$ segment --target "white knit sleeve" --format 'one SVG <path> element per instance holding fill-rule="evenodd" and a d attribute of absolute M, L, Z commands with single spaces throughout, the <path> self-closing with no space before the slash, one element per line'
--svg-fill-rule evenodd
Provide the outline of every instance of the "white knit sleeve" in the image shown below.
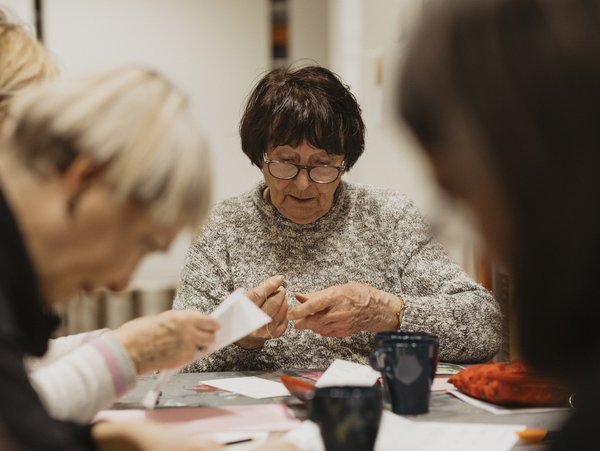
<path fill-rule="evenodd" d="M 28 372 L 33 372 L 57 360 L 78 347 L 96 338 L 111 329 L 99 329 L 89 332 L 87 332 L 55 338 L 48 341 L 48 351 L 41 357 L 28 357 L 23 361 Z"/>
<path fill-rule="evenodd" d="M 52 362 L 35 370 L 29 374 L 31 382 L 51 416 L 58 419 L 78 422 L 83 424 L 89 422 L 98 411 L 108 406 L 135 385 L 136 373 L 134 365 L 125 349 L 110 333 L 106 333 L 78 347 Z"/>

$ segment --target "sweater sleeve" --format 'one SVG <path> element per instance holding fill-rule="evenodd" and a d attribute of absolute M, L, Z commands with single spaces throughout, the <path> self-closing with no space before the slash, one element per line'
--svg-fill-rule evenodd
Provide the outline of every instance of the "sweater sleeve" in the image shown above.
<path fill-rule="evenodd" d="M 81 345 L 90 341 L 109 330 L 110 329 L 100 329 L 92 331 L 55 338 L 48 341 L 48 351 L 41 357 L 27 356 L 25 359 L 25 366 L 28 372 L 30 373 L 55 361 L 74 350 Z"/>
<path fill-rule="evenodd" d="M 123 346 L 109 333 L 105 333 L 81 345 L 57 359 L 32 371 L 29 375 L 32 384 L 50 415 L 57 419 L 73 421 L 83 424 L 89 422 L 98 411 L 108 406 L 115 400 L 135 385 L 136 373 L 134 365 Z"/>
<path fill-rule="evenodd" d="M 173 309 L 195 309 L 207 314 L 211 313 L 234 289 L 230 270 L 228 266 L 229 258 L 226 239 L 221 232 L 225 225 L 220 222 L 218 214 L 213 214 L 210 221 L 206 224 L 188 251 L 181 278 L 173 304 Z M 209 368 L 234 368 L 238 363 L 255 359 L 260 350 L 247 350 L 232 344 L 188 365 L 185 371 L 205 371 Z"/>
<path fill-rule="evenodd" d="M 401 226 L 398 229 L 399 239 L 407 244 L 398 255 L 402 290 L 401 294 L 407 305 L 402 324 L 403 329 L 416 331 L 421 330 L 431 332 L 440 338 L 440 360 L 466 363 L 483 361 L 491 358 L 499 351 L 501 344 L 501 312 L 498 304 L 489 291 L 477 283 L 463 271 L 461 267 L 448 256 L 442 245 L 433 238 L 428 226 L 412 203 L 408 203 Z"/>

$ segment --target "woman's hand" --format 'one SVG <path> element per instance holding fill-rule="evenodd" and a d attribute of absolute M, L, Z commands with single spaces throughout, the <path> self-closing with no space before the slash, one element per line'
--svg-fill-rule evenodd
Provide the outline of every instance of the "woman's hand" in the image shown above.
<path fill-rule="evenodd" d="M 397 296 L 377 289 L 368 285 L 354 282 L 350 282 L 343 285 L 334 286 L 309 294 L 296 293 L 296 298 L 302 305 L 289 309 L 288 319 L 295 321 L 295 329 L 310 329 L 323 336 L 344 337 L 363 331 L 376 332 L 386 330 L 392 330 L 398 328 L 398 313 L 404 308 L 404 301 Z"/>
<path fill-rule="evenodd" d="M 139 375 L 147 372 L 179 367 L 192 361 L 198 352 L 213 343 L 215 333 L 218 329 L 219 325 L 216 320 L 197 311 L 189 310 L 170 310 L 157 315 L 138 318 L 127 322 L 117 329 L 111 332 L 124 346 L 134 363 Z"/>
<path fill-rule="evenodd" d="M 288 308 L 286 300 L 286 291 L 283 285 L 284 276 L 278 275 L 265 280 L 258 285 L 247 292 L 246 296 L 250 299 L 260 308 L 272 318 L 273 321 L 235 343 L 244 349 L 257 349 L 263 346 L 266 341 L 271 338 L 277 338 L 283 335 L 287 328 L 288 322 L 287 318 Z"/>

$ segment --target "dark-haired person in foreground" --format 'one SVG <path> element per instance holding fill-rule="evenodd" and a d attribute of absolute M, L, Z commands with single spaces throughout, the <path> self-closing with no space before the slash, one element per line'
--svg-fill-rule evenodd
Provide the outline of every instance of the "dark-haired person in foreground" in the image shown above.
<path fill-rule="evenodd" d="M 431 10 L 409 48 L 402 76 L 400 99 L 401 112 L 429 155 L 441 185 L 450 193 L 466 202 L 475 212 L 492 251 L 514 274 L 515 310 L 519 351 L 527 362 L 541 372 L 561 379 L 575 391 L 573 414 L 550 448 L 554 450 L 589 450 L 598 448 L 600 349 L 596 305 L 600 300 L 600 286 L 597 281 L 600 265 L 600 0 L 462 0 L 440 3 Z"/>
<path fill-rule="evenodd" d="M 365 128 L 356 99 L 336 75 L 321 66 L 276 69 L 263 76 L 250 95 L 240 126 L 242 149 L 252 163 L 260 169 L 264 179 L 249 192 L 218 204 L 205 227 L 190 248 L 173 308 L 196 309 L 209 314 L 232 290 L 243 287 L 258 306 L 274 319 L 269 325 L 189 367 L 194 370 L 207 371 L 326 367 L 336 358 L 365 362 L 373 346 L 373 332 L 397 329 L 426 331 L 439 336 L 442 360 L 458 362 L 476 362 L 491 358 L 499 350 L 501 317 L 498 305 L 488 291 L 473 281 L 431 236 L 429 228 L 411 201 L 395 191 L 347 183 L 342 179 L 363 153 Z"/>

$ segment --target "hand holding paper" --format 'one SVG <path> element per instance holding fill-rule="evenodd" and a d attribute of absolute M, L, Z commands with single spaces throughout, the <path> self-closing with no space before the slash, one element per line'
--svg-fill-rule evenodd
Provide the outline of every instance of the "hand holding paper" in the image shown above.
<path fill-rule="evenodd" d="M 145 374 L 157 370 L 176 367 L 186 364 L 195 357 L 197 350 L 205 348 L 213 342 L 216 330 L 220 327 L 215 319 L 194 310 L 169 310 L 159 314 L 140 317 L 127 322 L 116 329 L 110 332 L 124 347 L 134 364 L 138 374 Z"/>
<path fill-rule="evenodd" d="M 268 323 L 271 321 L 271 317 L 266 314 L 244 295 L 241 289 L 238 289 L 223 301 L 213 312 L 211 316 L 219 322 L 220 328 L 215 334 L 215 339 L 212 345 L 205 350 L 198 353 L 195 358 L 199 359 L 236 341 Z M 152 410 L 156 405 L 162 390 L 167 384 L 172 376 L 178 372 L 181 368 L 162 372 L 158 378 L 154 386 L 147 394 L 142 402 L 145 407 Z"/>

